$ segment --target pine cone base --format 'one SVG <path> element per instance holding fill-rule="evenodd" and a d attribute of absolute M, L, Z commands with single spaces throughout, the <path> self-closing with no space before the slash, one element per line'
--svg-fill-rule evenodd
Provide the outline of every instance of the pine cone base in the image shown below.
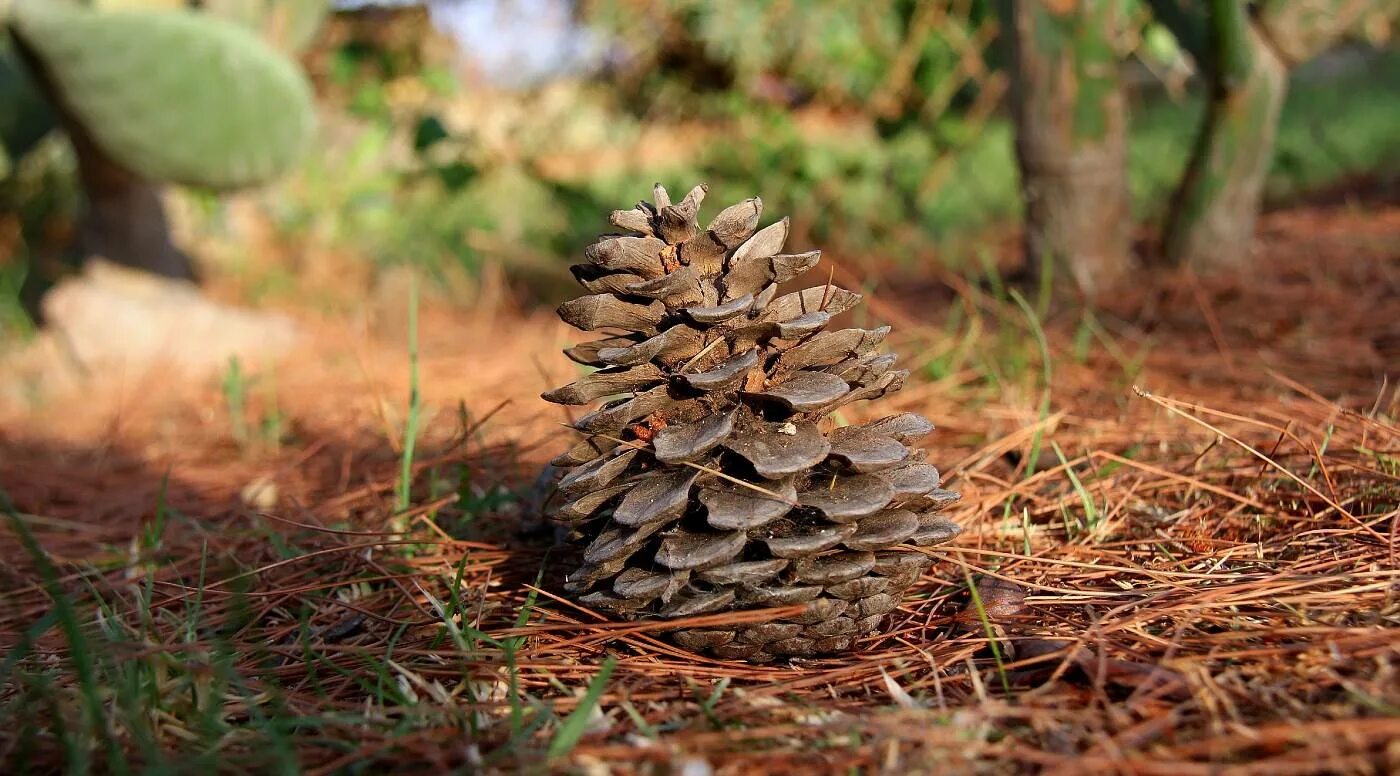
<path fill-rule="evenodd" d="M 759 231 L 760 200 L 754 198 L 726 208 L 701 230 L 696 219 L 706 188 L 699 185 L 676 205 L 658 184 L 653 202 L 613 213 L 611 222 L 628 233 L 605 236 L 589 248 L 572 273 L 590 294 L 560 305 L 559 316 L 576 328 L 605 335 L 564 351 L 571 359 L 595 370 L 542 397 L 562 404 L 602 404 L 574 424 L 582 439 L 553 462 L 571 470 L 562 478 L 553 518 L 569 526 L 582 560 L 566 577 L 565 588 L 585 605 L 625 617 L 676 619 L 735 610 L 797 608 L 770 621 L 671 631 L 675 644 L 720 658 L 755 661 L 846 652 L 859 639 L 876 633 L 932 560 L 917 549 L 950 541 L 961 529 L 937 513 L 959 497 L 942 488 L 939 474 L 910 443 L 933 431 L 930 422 L 909 412 L 856 426 L 836 426 L 832 414 L 852 402 L 878 398 L 901 388 L 909 373 L 894 369 L 896 356 L 877 352 L 890 329 L 830 329 L 831 319 L 859 303 L 860 296 L 828 283 L 779 296 L 778 287 L 816 266 L 820 253 L 781 254 L 789 226 L 786 218 Z"/>

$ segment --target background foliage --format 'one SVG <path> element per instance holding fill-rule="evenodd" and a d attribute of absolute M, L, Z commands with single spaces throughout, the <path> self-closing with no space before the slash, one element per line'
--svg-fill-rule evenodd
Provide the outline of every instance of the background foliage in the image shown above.
<path fill-rule="evenodd" d="M 319 140 L 294 174 L 257 191 L 221 198 L 191 190 L 175 192 L 182 239 L 201 262 L 239 275 L 253 295 L 294 293 L 328 300 L 358 297 L 386 265 L 409 264 L 435 272 L 464 304 L 474 304 L 482 268 L 499 267 L 532 295 L 553 296 L 565 260 L 602 229 L 596 214 L 641 196 L 656 179 L 678 188 L 706 180 L 721 200 L 762 193 L 774 212 L 792 213 L 796 245 L 818 245 L 850 262 L 869 257 L 967 264 L 980 246 L 1004 239 L 1020 213 L 1011 132 L 1003 107 L 1007 79 L 994 16 L 984 0 L 863 3 L 803 0 L 793 2 L 588 0 L 564 20 L 589 34 L 586 56 L 565 71 L 521 89 L 495 87 L 462 49 L 435 28 L 425 8 L 343 10 L 328 21 L 301 56 L 316 85 L 322 124 Z M 1384 24 L 1294 77 L 1268 190 L 1274 198 L 1290 197 L 1360 175 L 1390 180 L 1400 163 L 1393 92 L 1400 84 L 1400 55 L 1384 47 Z M 1186 60 L 1137 2 L 1127 2 L 1118 47 L 1132 87 L 1131 183 L 1136 207 L 1148 220 L 1159 216 L 1185 158 L 1202 102 Z M 70 223 L 76 203 L 52 180 L 71 166 L 61 140 L 18 162 L 0 190 L 0 293 L 12 299 L 26 274 L 53 277 L 67 271 L 43 246 Z M 0 317 L 12 331 L 22 318 L 12 310 Z M 496 3 L 498 14 L 533 3 Z"/>

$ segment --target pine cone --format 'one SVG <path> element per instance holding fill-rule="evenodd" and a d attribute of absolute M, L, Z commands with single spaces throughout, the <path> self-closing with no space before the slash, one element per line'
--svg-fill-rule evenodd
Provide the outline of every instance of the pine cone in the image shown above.
<path fill-rule="evenodd" d="M 896 356 L 875 352 L 889 328 L 826 330 L 831 319 L 859 303 L 860 295 L 826 284 L 778 296 L 777 287 L 817 265 L 820 253 L 781 254 L 788 231 L 787 218 L 756 232 L 762 204 L 757 197 L 726 208 L 702 231 L 696 217 L 707 187 L 698 186 L 676 205 L 657 184 L 653 203 L 612 214 L 610 223 L 633 234 L 604 236 L 585 251 L 588 263 L 572 266 L 574 277 L 591 293 L 559 307 L 562 320 L 584 331 L 617 332 L 564 351 L 573 361 L 599 369 L 542 397 L 551 402 L 577 405 L 606 400 L 574 425 L 585 437 L 552 463 L 572 469 L 561 479 L 554 518 L 567 524 L 582 546 L 582 565 L 567 575 L 564 587 L 586 605 L 632 617 L 676 618 L 733 610 L 806 604 L 803 614 L 758 624 L 674 631 L 671 638 L 683 647 L 728 659 L 768 660 L 776 656 L 809 656 L 847 650 L 856 638 L 873 633 L 932 560 L 909 547 L 944 543 L 960 533 L 958 525 L 935 514 L 959 496 L 940 488 L 940 474 L 908 443 L 930 433 L 933 425 L 918 415 L 902 414 L 862 425 L 821 430 L 826 417 L 844 405 L 899 390 L 909 372 L 893 370 Z"/>

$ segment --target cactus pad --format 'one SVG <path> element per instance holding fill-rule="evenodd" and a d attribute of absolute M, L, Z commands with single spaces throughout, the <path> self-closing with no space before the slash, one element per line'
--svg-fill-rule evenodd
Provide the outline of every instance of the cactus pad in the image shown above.
<path fill-rule="evenodd" d="M 204 15 L 180 11 L 143 10 L 99 12 L 44 0 L 18 0 L 11 15 L 12 30 L 31 48 L 44 65 L 64 107 L 111 158 L 146 178 L 219 188 L 234 188 L 267 180 L 290 167 L 309 140 L 315 121 L 310 86 L 298 67 L 241 25 Z"/>

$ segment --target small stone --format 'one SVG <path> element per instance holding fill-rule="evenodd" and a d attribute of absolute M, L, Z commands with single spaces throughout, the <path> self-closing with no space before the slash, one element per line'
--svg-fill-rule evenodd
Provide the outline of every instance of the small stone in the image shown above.
<path fill-rule="evenodd" d="M 279 489 L 275 482 L 267 478 L 258 478 L 246 485 L 240 492 L 240 500 L 249 508 L 260 511 L 267 511 L 275 508 L 279 500 Z"/>

